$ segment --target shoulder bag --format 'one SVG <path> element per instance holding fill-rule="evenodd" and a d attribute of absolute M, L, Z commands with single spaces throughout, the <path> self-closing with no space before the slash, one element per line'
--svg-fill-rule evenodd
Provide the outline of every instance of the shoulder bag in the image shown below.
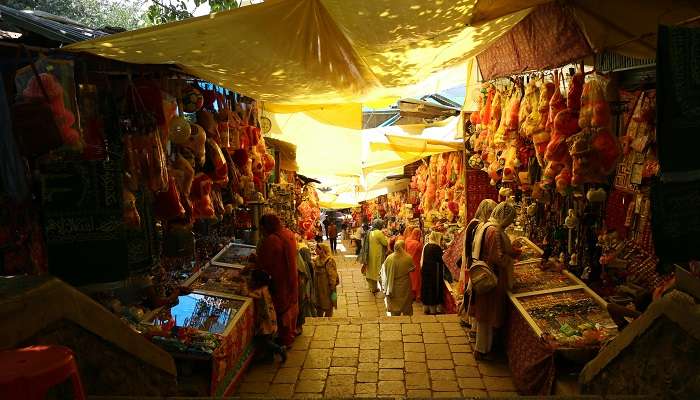
<path fill-rule="evenodd" d="M 473 260 L 469 269 L 469 276 L 472 283 L 472 288 L 476 294 L 484 294 L 490 292 L 497 286 L 498 278 L 491 266 L 481 259 L 480 253 L 482 240 L 486 233 L 488 227 L 493 225 L 488 223 L 483 226 L 481 232 L 478 227 L 472 247 L 472 258 Z M 475 247 L 474 243 L 478 244 Z"/>

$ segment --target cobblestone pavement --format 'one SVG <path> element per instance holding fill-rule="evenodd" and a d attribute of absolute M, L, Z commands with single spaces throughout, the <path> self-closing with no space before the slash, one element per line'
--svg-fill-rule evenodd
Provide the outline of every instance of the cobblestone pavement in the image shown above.
<path fill-rule="evenodd" d="M 332 318 L 308 318 L 302 335 L 295 340 L 285 364 L 253 365 L 238 388 L 238 395 L 245 398 L 258 397 L 291 398 L 342 397 L 448 398 L 463 397 L 503 397 L 516 395 L 507 365 L 503 362 L 478 362 L 474 359 L 472 347 L 456 315 L 423 315 L 421 306 L 414 305 L 414 317 L 387 317 L 382 295 L 373 296 L 367 288 L 366 282 L 354 257 L 341 252 L 337 257 L 341 285 L 338 290 L 338 308 Z M 339 244 L 339 250 L 346 249 Z"/>

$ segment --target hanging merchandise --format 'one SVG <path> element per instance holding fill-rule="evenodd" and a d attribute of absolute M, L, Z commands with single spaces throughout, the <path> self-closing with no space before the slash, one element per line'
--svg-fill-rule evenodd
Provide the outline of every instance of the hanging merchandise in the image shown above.
<path fill-rule="evenodd" d="M 21 96 L 21 101 L 13 105 L 13 114 L 14 128 L 19 139 L 19 145 L 23 154 L 33 157 L 44 154 L 61 146 L 71 151 L 78 152 L 82 150 L 83 145 L 76 116 L 77 109 L 73 68 L 73 62 L 65 60 L 56 60 L 42 57 L 28 66 L 17 71 L 15 79 L 17 91 Z"/>
<path fill-rule="evenodd" d="M 611 115 L 609 106 L 604 96 L 604 85 L 600 77 L 596 76 L 585 83 L 581 102 L 582 107 L 578 123 L 583 131 L 569 139 L 570 147 L 570 154 L 574 162 L 573 166 L 574 184 L 579 185 L 589 183 L 604 183 L 615 167 L 620 154 L 619 145 L 611 130 Z"/>

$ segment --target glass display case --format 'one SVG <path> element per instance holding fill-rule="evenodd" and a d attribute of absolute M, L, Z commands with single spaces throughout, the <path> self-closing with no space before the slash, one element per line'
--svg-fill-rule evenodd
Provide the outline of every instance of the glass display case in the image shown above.
<path fill-rule="evenodd" d="M 178 303 L 172 306 L 159 308 L 146 315 L 143 320 L 143 324 L 152 326 L 151 340 L 173 355 L 177 363 L 206 363 L 210 368 L 194 368 L 207 374 L 210 381 L 209 395 L 218 397 L 232 395 L 238 382 L 252 359 L 254 352 L 253 340 L 254 334 L 254 312 L 252 299 L 227 293 L 196 290 L 187 295 L 179 296 Z"/>
<path fill-rule="evenodd" d="M 235 243 L 231 243 L 225 247 L 216 255 L 211 259 L 211 264 L 222 267 L 243 269 L 247 264 L 247 258 L 257 250 L 254 246 Z"/>
<path fill-rule="evenodd" d="M 225 293 L 226 294 L 241 295 L 244 291 L 246 283 L 242 275 L 242 269 L 223 267 L 209 264 L 191 276 L 183 285 L 197 291 L 204 291 Z"/>
<path fill-rule="evenodd" d="M 162 308 L 149 322 L 160 325 L 168 322 L 166 321 L 174 321 L 175 326 L 185 328 L 193 328 L 202 331 L 215 334 L 224 334 L 230 323 L 245 303 L 245 299 L 236 299 L 234 298 L 209 295 L 201 293 L 192 293 L 178 297 L 178 303 L 170 308 Z"/>
<path fill-rule="evenodd" d="M 514 284 L 512 289 L 512 293 L 516 294 L 546 290 L 560 288 L 578 284 L 565 273 L 558 271 L 545 271 L 541 269 L 541 261 L 537 259 L 521 262 L 514 264 Z"/>

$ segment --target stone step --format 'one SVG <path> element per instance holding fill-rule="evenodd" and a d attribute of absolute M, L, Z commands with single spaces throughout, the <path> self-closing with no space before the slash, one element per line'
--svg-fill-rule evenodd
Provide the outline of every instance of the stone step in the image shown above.
<path fill-rule="evenodd" d="M 388 316 L 366 317 L 307 317 L 305 320 L 305 325 L 358 325 L 370 323 L 427 323 L 431 322 L 456 323 L 460 322 L 458 314 L 442 314 L 440 315 L 425 315 L 403 316 Z"/>

